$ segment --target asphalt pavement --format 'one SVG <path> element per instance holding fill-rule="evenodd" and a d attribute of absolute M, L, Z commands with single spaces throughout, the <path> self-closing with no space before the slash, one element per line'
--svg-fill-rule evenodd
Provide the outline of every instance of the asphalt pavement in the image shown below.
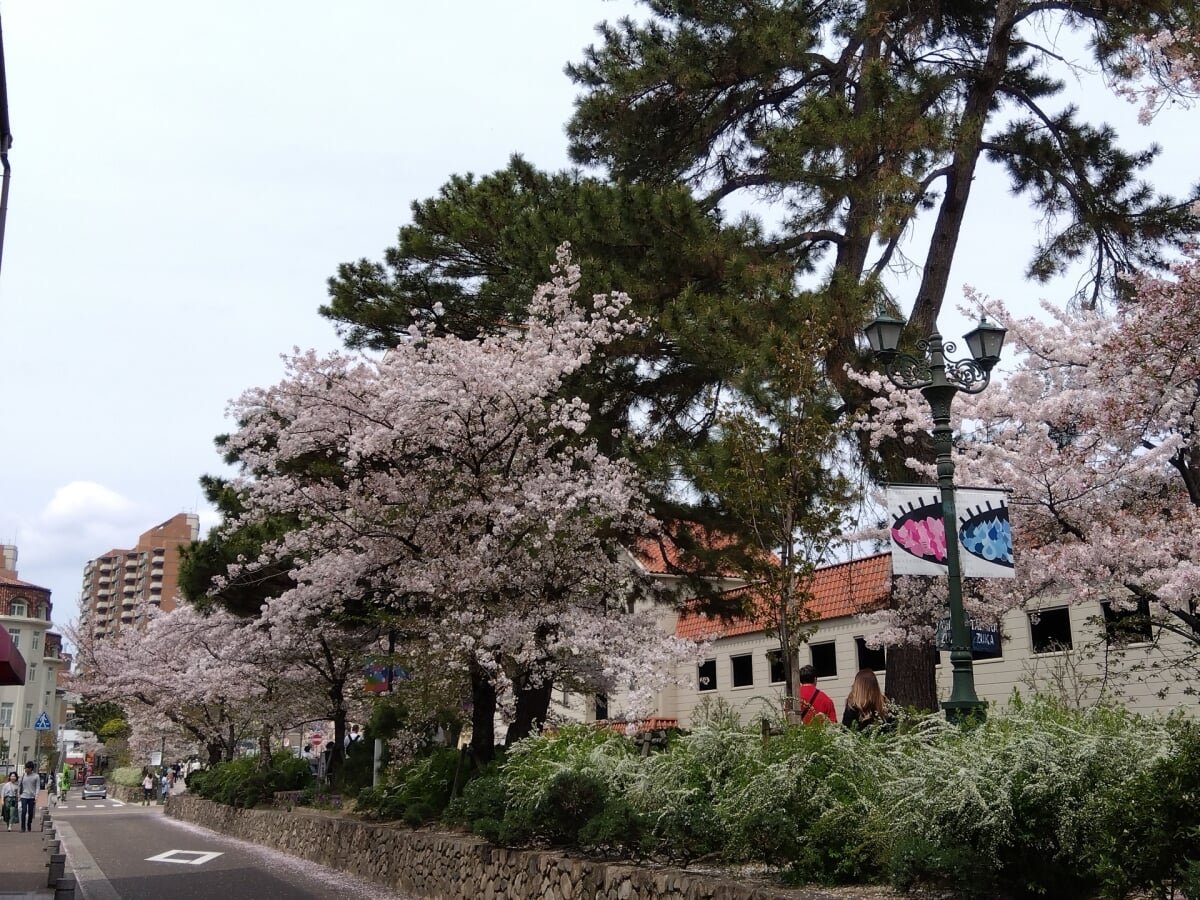
<path fill-rule="evenodd" d="M 332 897 L 368 900 L 406 900 L 369 883 L 299 859 L 164 816 L 162 805 L 145 806 L 117 801 L 77 803 L 69 797 L 53 811 L 53 820 L 80 888 L 76 896 L 82 900 L 276 900 L 328 900 Z"/>

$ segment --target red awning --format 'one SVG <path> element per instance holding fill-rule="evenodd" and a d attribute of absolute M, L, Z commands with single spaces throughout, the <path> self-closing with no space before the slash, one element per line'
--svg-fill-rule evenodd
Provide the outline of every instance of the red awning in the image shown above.
<path fill-rule="evenodd" d="M 26 662 L 18 649 L 13 646 L 10 636 L 7 630 L 0 625 L 0 686 L 24 685 L 26 674 Z"/>

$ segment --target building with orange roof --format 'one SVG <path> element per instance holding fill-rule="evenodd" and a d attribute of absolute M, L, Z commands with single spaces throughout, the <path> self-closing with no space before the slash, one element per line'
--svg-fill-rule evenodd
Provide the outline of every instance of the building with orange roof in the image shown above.
<path fill-rule="evenodd" d="M 1142 713 L 1166 713 L 1181 710 L 1190 715 L 1200 714 L 1200 700 L 1175 679 L 1194 653 L 1195 644 L 1166 629 L 1156 628 L 1150 618 L 1134 619 L 1134 630 L 1117 626 L 1138 611 L 1120 611 L 1107 602 L 1071 605 L 1047 600 L 1036 608 L 1011 610 L 996 629 L 980 629 L 973 645 L 975 686 L 980 699 L 1002 707 L 1016 690 L 1028 695 L 1035 691 L 1051 694 L 1072 705 L 1089 706 L 1103 698 Z M 680 669 L 675 676 L 679 683 L 657 712 L 690 728 L 703 708 L 719 699 L 747 722 L 760 717 L 778 719 L 783 708 L 784 672 L 777 639 L 769 634 L 763 617 L 750 615 L 726 621 L 687 611 L 676 618 L 676 636 L 708 642 L 705 656 L 693 671 Z M 872 668 L 886 692 L 887 651 L 871 644 L 878 627 L 862 615 L 885 607 L 891 595 L 891 554 L 883 553 L 817 569 L 810 587 L 815 630 L 799 651 L 801 665 L 812 664 L 820 686 L 841 710 L 855 673 L 861 668 Z M 948 651 L 942 649 L 937 670 L 938 696 L 949 697 L 951 670 Z M 735 588 L 752 611 L 755 600 L 751 589 Z"/>
<path fill-rule="evenodd" d="M 1048 600 L 1031 609 L 1012 609 L 996 628 L 979 628 L 973 648 L 975 686 L 980 699 L 1002 707 L 1016 690 L 1028 695 L 1035 691 L 1051 694 L 1072 705 L 1089 706 L 1102 699 L 1119 702 L 1140 713 L 1200 712 L 1200 699 L 1175 678 L 1194 651 L 1195 644 L 1144 618 L 1129 630 L 1131 611 L 1116 610 L 1109 602 L 1073 605 Z M 659 693 L 654 716 L 688 729 L 718 700 L 747 723 L 758 718 L 779 719 L 784 707 L 785 677 L 778 639 L 770 632 L 768 616 L 752 614 L 759 601 L 752 587 L 731 577 L 714 580 L 728 606 L 739 606 L 746 612 L 729 619 L 703 613 L 698 605 L 662 609 L 658 622 L 665 631 L 705 648 L 699 661 L 676 667 L 674 682 Z M 881 553 L 816 569 L 808 586 L 814 631 L 799 650 L 799 665 L 813 665 L 821 687 L 841 710 L 856 672 L 862 668 L 871 668 L 887 691 L 887 648 L 873 645 L 880 626 L 864 615 L 886 607 L 892 595 L 891 553 Z M 556 692 L 556 711 L 561 717 L 584 721 L 621 719 L 621 698 L 587 698 Z M 669 542 L 640 544 L 631 554 L 639 566 L 676 586 L 683 579 Z M 939 697 L 949 697 L 951 670 L 948 651 L 942 649 L 936 675 Z"/>

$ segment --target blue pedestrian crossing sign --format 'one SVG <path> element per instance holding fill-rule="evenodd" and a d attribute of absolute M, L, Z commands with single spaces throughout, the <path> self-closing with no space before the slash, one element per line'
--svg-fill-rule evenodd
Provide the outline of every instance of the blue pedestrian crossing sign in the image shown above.
<path fill-rule="evenodd" d="M 47 714 L 44 710 L 37 719 L 33 726 L 35 730 L 51 730 L 51 723 Z"/>

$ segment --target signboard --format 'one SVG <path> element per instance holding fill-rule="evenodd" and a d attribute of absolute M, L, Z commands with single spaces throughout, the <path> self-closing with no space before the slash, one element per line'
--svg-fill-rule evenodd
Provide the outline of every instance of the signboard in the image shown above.
<path fill-rule="evenodd" d="M 51 723 L 47 713 L 43 711 L 35 722 L 33 728 L 39 731 L 47 731 L 51 729 Z"/>
<path fill-rule="evenodd" d="M 893 575 L 947 575 L 946 539 L 940 490 L 935 486 L 925 485 L 893 486 L 887 488 Z M 1014 578 L 1013 550 L 1006 491 L 972 488 L 955 490 L 955 508 L 961 576 Z"/>
<path fill-rule="evenodd" d="M 982 628 L 975 627 L 968 617 L 967 624 L 970 636 L 970 648 L 974 656 L 986 658 L 991 657 L 998 657 L 1002 655 L 1001 640 L 998 626 L 993 626 Z M 941 620 L 936 629 L 935 640 L 938 650 L 952 650 L 952 638 L 950 620 L 948 616 Z"/>

